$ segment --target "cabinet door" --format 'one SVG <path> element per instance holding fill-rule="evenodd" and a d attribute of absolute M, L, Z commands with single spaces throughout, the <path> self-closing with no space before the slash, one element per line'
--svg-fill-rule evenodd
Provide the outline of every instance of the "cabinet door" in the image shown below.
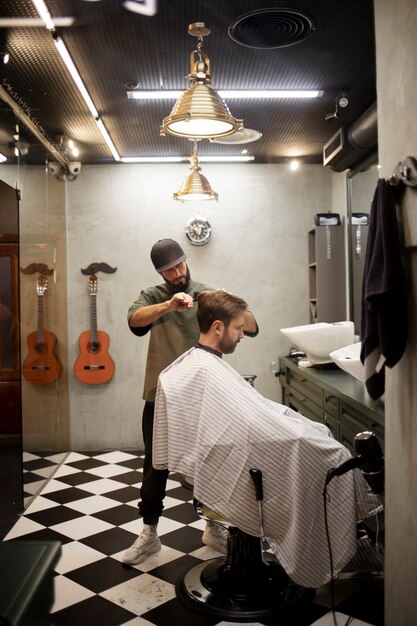
<path fill-rule="evenodd" d="M 323 402 L 324 410 L 338 420 L 339 420 L 340 402 L 338 398 L 333 394 L 325 389 L 324 394 Z"/>
<path fill-rule="evenodd" d="M 287 406 L 300 413 L 304 416 L 314 421 L 317 421 L 323 424 L 324 416 L 323 409 L 304 395 L 292 388 L 291 389 L 287 388 L 284 395 L 284 401 Z"/>
<path fill-rule="evenodd" d="M 338 419 L 328 413 L 324 411 L 324 420 L 323 418 L 324 423 L 329 429 L 336 440 L 340 441 L 340 424 Z"/>
<path fill-rule="evenodd" d="M 304 396 L 312 402 L 320 407 L 320 410 L 323 406 L 323 389 L 307 378 L 303 375 L 302 370 L 299 372 L 295 372 L 290 369 L 288 377 L 288 384 L 302 396 Z"/>

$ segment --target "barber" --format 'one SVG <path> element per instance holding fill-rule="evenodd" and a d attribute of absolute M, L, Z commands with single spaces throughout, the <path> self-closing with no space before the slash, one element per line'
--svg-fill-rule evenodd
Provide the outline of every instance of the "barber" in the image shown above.
<path fill-rule="evenodd" d="M 168 475 L 168 470 L 154 470 L 152 463 L 152 448 L 155 395 L 159 373 L 179 356 L 197 343 L 200 333 L 197 317 L 197 298 L 200 291 L 212 290 L 207 285 L 192 280 L 186 260 L 187 257 L 180 245 L 172 239 L 161 239 L 152 246 L 150 256 L 155 269 L 163 277 L 164 283 L 143 290 L 128 311 L 128 321 L 130 330 L 137 336 L 144 336 L 150 331 L 148 352 L 145 373 L 143 397 L 145 401 L 142 419 L 142 428 L 145 453 L 142 484 L 140 489 L 139 514 L 143 519 L 143 529 L 136 540 L 123 556 L 123 562 L 132 565 L 140 563 L 162 548 L 157 532 L 157 524 L 162 513 Z M 227 536 L 221 527 L 208 522 L 203 535 L 203 543 L 225 553 Z M 258 326 L 251 312 L 245 311 L 243 331 L 245 335 L 253 337 L 258 334 Z"/>

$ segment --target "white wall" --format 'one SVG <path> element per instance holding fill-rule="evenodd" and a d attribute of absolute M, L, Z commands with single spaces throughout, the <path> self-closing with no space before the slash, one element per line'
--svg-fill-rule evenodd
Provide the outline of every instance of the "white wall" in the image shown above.
<path fill-rule="evenodd" d="M 408 311 L 409 327 L 406 351 L 398 365 L 391 371 L 387 371 L 386 410 L 385 422 L 386 430 L 386 499 L 385 626 L 413 626 L 417 619 L 417 597 L 416 592 L 417 566 L 417 421 L 416 417 L 417 393 L 416 377 L 417 363 L 417 189 L 408 189 L 404 198 L 401 214 L 404 221 L 405 240 L 407 247 L 403 253 L 408 275 Z M 413 0 L 375 0 L 377 70 L 379 157 L 382 177 L 390 175 L 396 163 L 409 155 L 417 157 L 416 111 L 417 107 L 417 70 L 416 59 L 417 3 Z"/>
<path fill-rule="evenodd" d="M 223 287 L 247 299 L 258 321 L 261 333 L 254 339 L 246 338 L 227 360 L 243 374 L 257 374 L 256 388 L 267 397 L 281 401 L 281 391 L 278 381 L 270 372 L 270 363 L 288 350 L 288 342 L 279 332 L 280 327 L 308 323 L 307 231 L 312 226 L 314 213 L 332 210 L 331 171 L 318 165 L 308 165 L 293 173 L 286 166 L 246 164 L 204 165 L 203 172 L 219 195 L 218 203 L 180 203 L 172 200 L 172 193 L 178 189 L 188 170 L 186 165 L 119 165 L 85 166 L 76 180 L 68 184 L 68 290 L 69 312 L 69 359 L 72 364 L 78 355 L 77 339 L 80 333 L 89 328 L 88 280 L 79 271 L 91 263 L 104 261 L 118 268 L 115 274 L 99 274 L 98 327 L 111 335 L 110 353 L 116 363 L 116 372 L 112 382 L 102 386 L 87 386 L 70 376 L 71 449 L 132 449 L 141 445 L 141 424 L 143 374 L 148 340 L 131 335 L 126 322 L 127 309 L 142 289 L 160 282 L 149 259 L 150 248 L 159 238 L 170 237 L 178 240 L 186 250 L 192 277 L 214 287 Z M 197 212 L 208 217 L 214 233 L 208 245 L 200 247 L 190 245 L 185 238 L 184 229 L 186 221 Z"/>

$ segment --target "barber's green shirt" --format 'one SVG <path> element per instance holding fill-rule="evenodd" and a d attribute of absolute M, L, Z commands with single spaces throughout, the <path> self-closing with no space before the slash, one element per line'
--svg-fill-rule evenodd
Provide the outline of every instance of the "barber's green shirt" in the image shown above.
<path fill-rule="evenodd" d="M 194 307 L 183 312 L 171 312 L 163 316 L 148 326 L 135 328 L 130 326 L 131 331 L 136 335 L 143 336 L 150 330 L 150 335 L 144 383 L 143 399 L 150 402 L 154 402 L 159 373 L 173 362 L 176 358 L 192 347 L 197 343 L 200 333 L 197 318 L 197 302 L 194 302 Z M 164 302 L 170 299 L 173 294 L 165 283 L 142 291 L 137 299 L 128 310 L 128 322 L 135 311 L 143 307 Z M 201 283 L 191 280 L 185 292 L 191 296 L 194 300 L 201 291 L 212 289 Z"/>

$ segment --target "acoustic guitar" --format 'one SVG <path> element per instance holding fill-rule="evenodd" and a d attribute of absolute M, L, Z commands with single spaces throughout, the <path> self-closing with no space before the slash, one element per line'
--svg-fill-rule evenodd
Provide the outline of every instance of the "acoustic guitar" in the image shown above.
<path fill-rule="evenodd" d="M 38 306 L 37 331 L 31 332 L 27 337 L 27 343 L 28 353 L 22 365 L 22 374 L 27 381 L 34 384 L 51 384 L 60 376 L 62 369 L 61 364 L 55 352 L 57 341 L 56 337 L 52 332 L 45 330 L 45 296 L 48 282 L 46 276 L 42 275 L 36 280 L 36 290 Z"/>
<path fill-rule="evenodd" d="M 79 381 L 87 384 L 94 385 L 106 383 L 112 379 L 115 371 L 115 365 L 108 352 L 110 341 L 109 335 L 103 331 L 97 330 L 97 277 L 93 274 L 89 278 L 90 314 L 90 330 L 82 333 L 79 338 L 79 355 L 74 365 L 74 371 L 75 375 Z"/>

